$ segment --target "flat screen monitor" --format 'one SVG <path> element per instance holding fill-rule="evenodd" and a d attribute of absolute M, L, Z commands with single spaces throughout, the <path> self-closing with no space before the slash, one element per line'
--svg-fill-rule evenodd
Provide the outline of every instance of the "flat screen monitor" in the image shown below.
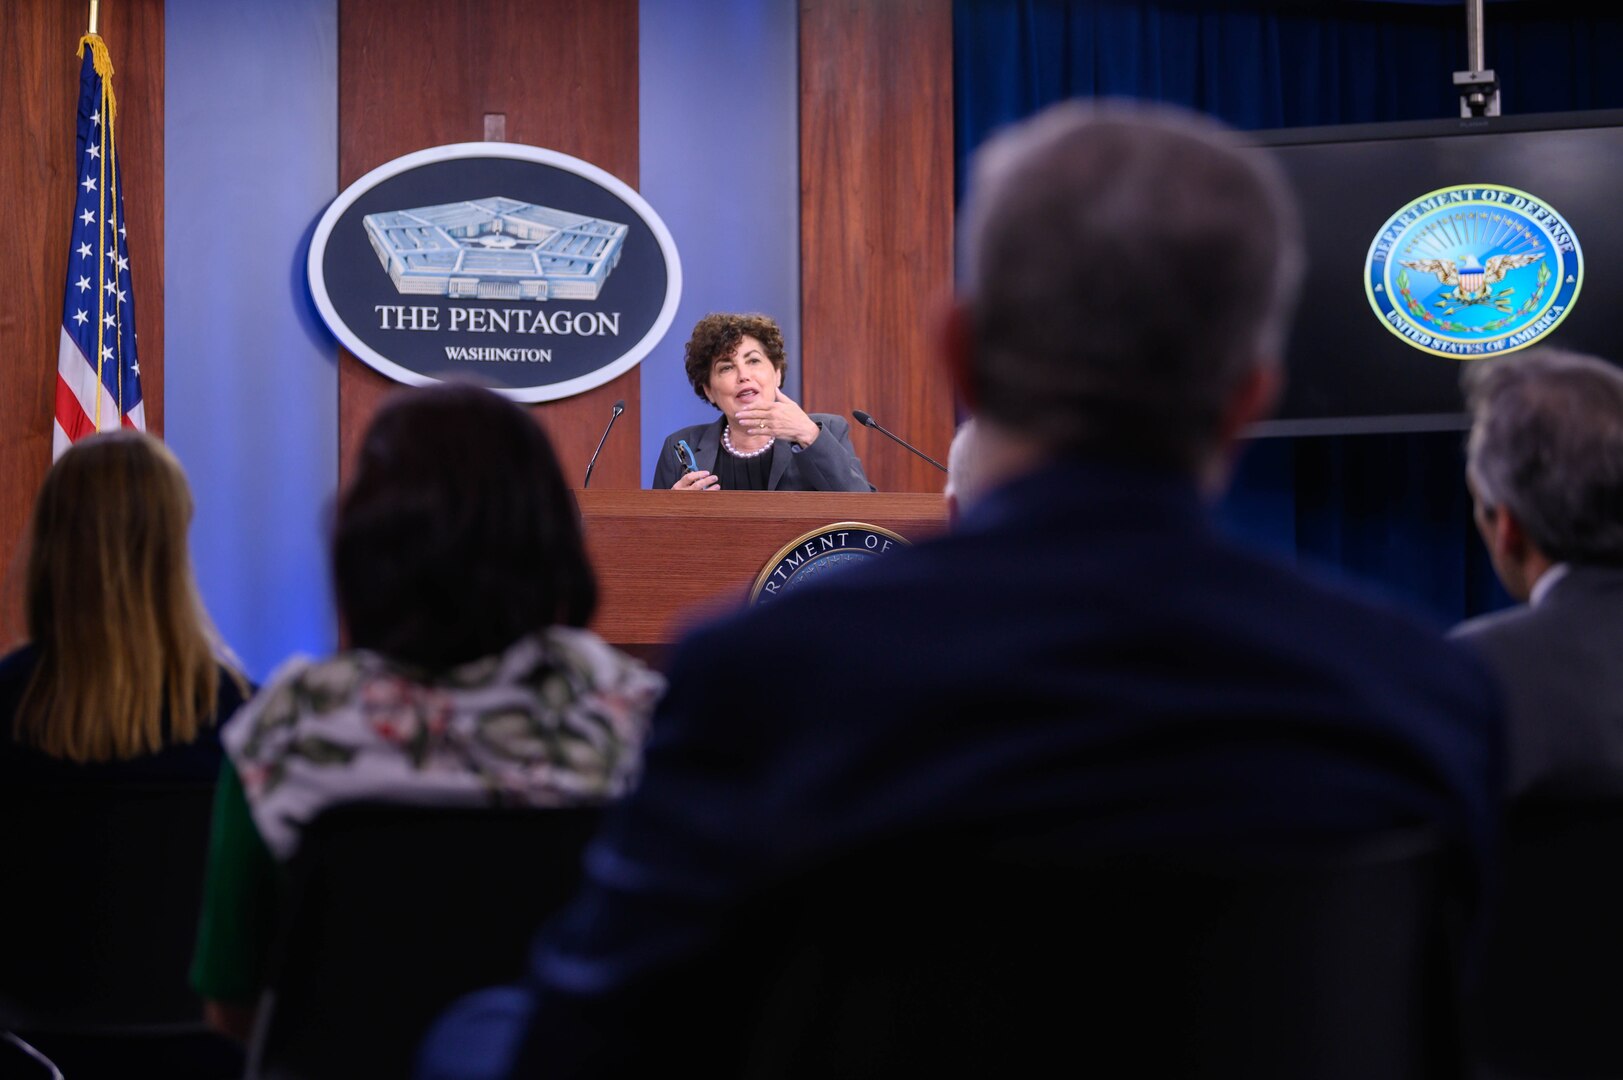
<path fill-rule="evenodd" d="M 1467 425 L 1460 386 L 1461 367 L 1537 345 L 1556 345 L 1618 361 L 1623 348 L 1623 110 L 1600 111 L 1253 132 L 1254 141 L 1276 156 L 1301 200 L 1310 262 L 1287 351 L 1287 390 L 1275 417 L 1253 428 L 1257 436 L 1464 429 Z"/>

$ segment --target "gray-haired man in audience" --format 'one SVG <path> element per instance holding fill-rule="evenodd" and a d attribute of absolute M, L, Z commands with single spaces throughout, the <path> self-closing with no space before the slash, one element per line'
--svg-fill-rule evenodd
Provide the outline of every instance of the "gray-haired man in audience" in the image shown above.
<path fill-rule="evenodd" d="M 1466 385 L 1473 423 L 1468 446 L 1467 482 L 1474 498 L 1476 521 L 1500 580 L 1522 606 L 1469 621 L 1455 632 L 1484 653 L 1507 690 L 1510 788 L 1516 794 L 1535 787 L 1573 792 L 1598 786 L 1623 789 L 1623 371 L 1596 358 L 1543 348 L 1480 364 L 1467 371 Z"/>
<path fill-rule="evenodd" d="M 864 904 L 883 888 L 852 867 L 878 857 L 893 866 L 948 850 L 960 887 L 929 897 L 930 918 L 955 920 L 943 949 L 990 948 L 1013 959 L 1007 988 L 1021 1006 L 1059 1005 L 1076 1028 L 1029 1013 L 1003 1027 L 976 1018 L 910 1042 L 906 1057 L 850 1060 L 876 1073 L 1020 1076 L 1095 1069 L 1104 1038 L 1131 1041 L 1139 1075 L 1162 1075 L 1149 1047 L 1061 995 L 1026 996 L 1066 968 L 1062 942 L 1092 929 L 1058 913 L 1038 917 L 1015 888 L 1000 919 L 969 898 L 998 883 L 1001 854 L 1073 868 L 1119 851 L 1254 854 L 1339 849 L 1347 840 L 1425 824 L 1480 869 L 1489 861 L 1498 807 L 1499 708 L 1482 663 L 1426 626 L 1236 547 L 1209 520 L 1244 428 L 1268 412 L 1283 376 L 1281 355 L 1303 265 L 1297 208 L 1276 164 L 1212 119 L 1140 103 L 1070 102 L 1008 130 L 979 150 L 962 215 L 963 290 L 942 328 L 942 358 L 977 417 L 979 464 L 997 463 L 996 481 L 948 532 L 690 633 L 675 653 L 637 790 L 615 806 L 586 858 L 584 887 L 538 937 L 525 983 L 464 999 L 429 1040 L 420 1080 L 486 1076 L 636 1076 L 690 1067 L 731 1076 L 725 1057 L 753 1042 L 739 1021 L 764 983 L 735 974 L 724 960 L 736 947 L 763 959 L 788 942 L 773 901 L 810 881 Z M 1199 975 L 1144 967 L 1173 984 Z"/>

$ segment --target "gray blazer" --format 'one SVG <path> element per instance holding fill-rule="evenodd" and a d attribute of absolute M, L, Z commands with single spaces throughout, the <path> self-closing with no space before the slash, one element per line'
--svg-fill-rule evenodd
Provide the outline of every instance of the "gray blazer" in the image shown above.
<path fill-rule="evenodd" d="M 780 439 L 772 447 L 768 489 L 776 491 L 873 491 L 851 444 L 848 423 L 834 414 L 810 413 L 810 417 L 823 432 L 809 447 L 804 448 Z M 725 421 L 723 417 L 709 423 L 682 428 L 668 436 L 661 449 L 652 483 L 653 489 L 669 489 L 684 475 L 675 453 L 676 442 L 685 439 L 694 453 L 698 469 L 714 473 L 721 446 L 721 435 Z"/>
<path fill-rule="evenodd" d="M 1510 794 L 1519 794 L 1531 788 L 1575 795 L 1623 788 L 1623 568 L 1575 564 L 1536 606 L 1525 605 L 1473 619 L 1456 628 L 1452 635 L 1479 649 L 1497 676 L 1506 696 Z"/>

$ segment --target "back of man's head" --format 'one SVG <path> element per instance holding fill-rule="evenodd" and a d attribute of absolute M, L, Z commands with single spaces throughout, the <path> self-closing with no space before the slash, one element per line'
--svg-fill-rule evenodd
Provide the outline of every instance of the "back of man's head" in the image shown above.
<path fill-rule="evenodd" d="M 1510 511 L 1529 540 L 1551 561 L 1623 564 L 1623 371 L 1596 358 L 1549 347 L 1472 363 L 1464 378 L 1473 424 L 1469 438 L 1467 472 L 1475 496 L 1486 509 Z"/>
<path fill-rule="evenodd" d="M 1078 451 L 1196 470 L 1218 446 L 1230 398 L 1261 365 L 1278 364 L 1303 266 L 1296 204 L 1272 160 L 1214 120 L 1172 107 L 1130 102 L 1071 102 L 1053 107 L 995 138 L 977 153 L 963 218 L 962 253 L 972 340 L 967 375 L 980 417 L 1056 452 Z"/>

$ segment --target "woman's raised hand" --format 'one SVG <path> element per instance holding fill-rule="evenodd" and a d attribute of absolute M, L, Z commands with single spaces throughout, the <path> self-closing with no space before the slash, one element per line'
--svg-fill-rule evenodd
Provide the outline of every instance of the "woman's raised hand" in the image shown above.
<path fill-rule="evenodd" d="M 753 404 L 739 410 L 733 420 L 749 435 L 767 435 L 785 439 L 804 447 L 809 446 L 818 436 L 821 429 L 797 403 L 787 397 L 780 389 L 776 391 L 775 400 L 759 404 Z"/>

